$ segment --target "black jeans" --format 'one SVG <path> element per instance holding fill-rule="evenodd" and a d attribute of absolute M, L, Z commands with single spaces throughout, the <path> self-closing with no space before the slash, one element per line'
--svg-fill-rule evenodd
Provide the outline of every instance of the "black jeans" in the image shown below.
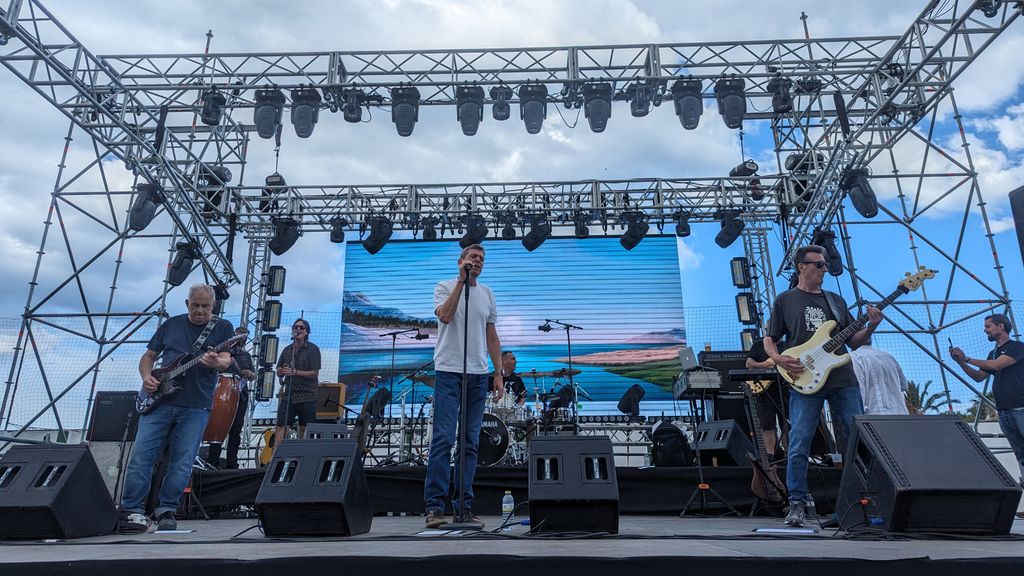
<path fill-rule="evenodd" d="M 225 468 L 232 469 L 238 468 L 238 454 L 241 443 L 241 434 L 249 404 L 249 390 L 246 386 L 240 391 L 235 415 L 228 433 Z M 208 457 L 210 464 L 221 466 L 220 457 L 222 447 L 221 443 L 210 443 Z"/>

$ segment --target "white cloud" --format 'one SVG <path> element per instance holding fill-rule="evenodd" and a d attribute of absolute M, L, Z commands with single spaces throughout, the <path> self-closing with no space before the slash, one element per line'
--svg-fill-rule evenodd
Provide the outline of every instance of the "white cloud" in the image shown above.
<path fill-rule="evenodd" d="M 1024 149 L 1024 104 L 1017 104 L 1006 109 L 1006 114 L 992 117 L 984 117 L 968 122 L 971 126 L 977 129 L 994 132 L 1002 146 L 1011 151 L 1018 151 Z"/>

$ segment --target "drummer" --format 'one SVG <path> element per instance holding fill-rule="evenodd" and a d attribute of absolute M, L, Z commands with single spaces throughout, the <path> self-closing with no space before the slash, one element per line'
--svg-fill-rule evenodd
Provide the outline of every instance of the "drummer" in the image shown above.
<path fill-rule="evenodd" d="M 515 371 L 517 360 L 514 353 L 506 350 L 502 352 L 501 358 L 504 389 L 507 396 L 514 399 L 517 405 L 522 406 L 526 400 L 527 390 L 522 378 Z"/>

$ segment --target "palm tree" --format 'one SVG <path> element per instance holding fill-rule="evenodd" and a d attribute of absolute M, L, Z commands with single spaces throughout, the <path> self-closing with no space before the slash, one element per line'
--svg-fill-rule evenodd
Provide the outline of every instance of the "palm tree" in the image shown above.
<path fill-rule="evenodd" d="M 979 398 L 974 398 L 964 414 L 964 420 L 973 423 L 975 420 L 981 402 Z M 997 419 L 997 414 L 992 405 L 985 403 L 981 413 L 980 421 L 992 421 Z M 994 395 L 990 390 L 985 396 L 994 404 Z"/>
<path fill-rule="evenodd" d="M 906 395 L 906 403 L 908 408 L 912 413 L 921 414 L 925 414 L 930 412 L 937 413 L 945 411 L 944 407 L 949 403 L 959 403 L 958 399 L 949 399 L 948 393 L 944 391 L 929 395 L 928 391 L 932 381 L 926 382 L 923 387 L 919 387 L 914 381 L 909 381 L 908 389 Z"/>

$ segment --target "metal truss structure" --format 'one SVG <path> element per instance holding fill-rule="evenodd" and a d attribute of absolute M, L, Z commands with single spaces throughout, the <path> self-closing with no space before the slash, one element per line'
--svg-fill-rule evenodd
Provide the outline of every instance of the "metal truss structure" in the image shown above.
<path fill-rule="evenodd" d="M 0 411 L 3 428 L 24 430 L 49 413 L 63 430 L 58 404 L 71 389 L 87 381 L 94 390 L 101 379 L 100 367 L 147 322 L 164 318 L 168 283 L 141 309 L 122 307 L 116 289 L 125 282 L 124 258 L 134 247 L 174 251 L 181 242 L 196 247 L 196 264 L 210 284 L 243 284 L 242 324 L 257 328 L 275 219 L 292 218 L 304 232 L 326 232 L 340 218 L 351 231 L 362 230 L 369 218 L 388 218 L 398 230 L 422 231 L 427 221 L 460 231 L 470 217 L 481 216 L 494 231 L 507 224 L 524 227 L 544 219 L 554 224 L 557 236 L 570 234 L 579 218 L 608 235 L 632 217 L 664 226 L 685 215 L 694 224 L 720 221 L 730 211 L 745 221 L 744 249 L 754 269 L 757 298 L 766 311 L 795 247 L 807 243 L 818 230 L 837 230 L 858 306 L 881 293 L 860 274 L 853 225 L 887 223 L 894 238 L 910 238 L 909 256 L 944 273 L 945 288 L 893 307 L 892 325 L 941 363 L 939 335 L 944 329 L 1010 303 L 967 141 L 952 151 L 936 140 L 937 132 L 964 134 L 951 85 L 1021 14 L 1021 2 L 932 0 L 901 36 L 514 49 L 221 54 L 94 55 L 38 0 L 13 0 L 0 17 L 0 63 L 71 121 Z M 323 111 L 392 106 L 392 89 L 416 87 L 420 106 L 454 106 L 459 87 L 506 88 L 510 105 L 523 104 L 517 95 L 524 86 L 545 85 L 547 106 L 582 107 L 587 86 L 610 83 L 614 100 L 634 100 L 642 92 L 652 105 L 673 108 L 673 83 L 681 79 L 700 81 L 700 99 L 713 102 L 718 79 L 743 80 L 747 122 L 770 122 L 778 166 L 772 174 L 602 181 L 438 184 L 265 186 L 245 184 L 246 148 L 256 128 L 250 122 L 257 89 L 316 89 Z M 893 195 L 876 220 L 856 219 L 844 205 L 843 173 L 851 167 L 870 167 L 872 185 Z M 46 370 L 61 352 L 39 344 L 37 329 L 51 330 L 96 346 L 92 359 L 57 385 Z M 157 219 L 144 231 L 131 231 L 124 217 L 140 183 L 159 184 L 164 196 Z M 956 238 L 930 238 L 916 223 L 940 203 L 959 202 L 964 217 Z M 994 257 L 991 273 L 959 260 L 970 216 L 979 215 Z M 20 387 L 42 386 L 48 400 L 33 417 L 13 424 L 9 415 Z M 214 92 L 224 96 L 223 114 L 213 127 L 197 122 L 205 97 Z M 232 250 L 237 233 L 250 241 L 245 272 L 237 271 Z M 781 240 L 782 263 L 773 268 L 767 243 L 772 230 Z M 68 262 L 52 263 L 44 258 L 54 235 Z M 100 231 L 108 238 L 102 246 L 79 244 L 79 234 Z M 91 159 L 82 161 L 70 144 L 83 133 Z M 62 269 L 60 280 L 42 284 L 42 264 Z M 112 174 L 110 160 L 121 161 L 131 174 L 130 182 Z M 220 179 L 217 166 L 237 171 L 236 186 Z M 782 84 L 792 106 L 776 106 Z M 102 283 L 91 276 L 108 261 Z M 946 366 L 943 375 L 970 384 Z"/>

